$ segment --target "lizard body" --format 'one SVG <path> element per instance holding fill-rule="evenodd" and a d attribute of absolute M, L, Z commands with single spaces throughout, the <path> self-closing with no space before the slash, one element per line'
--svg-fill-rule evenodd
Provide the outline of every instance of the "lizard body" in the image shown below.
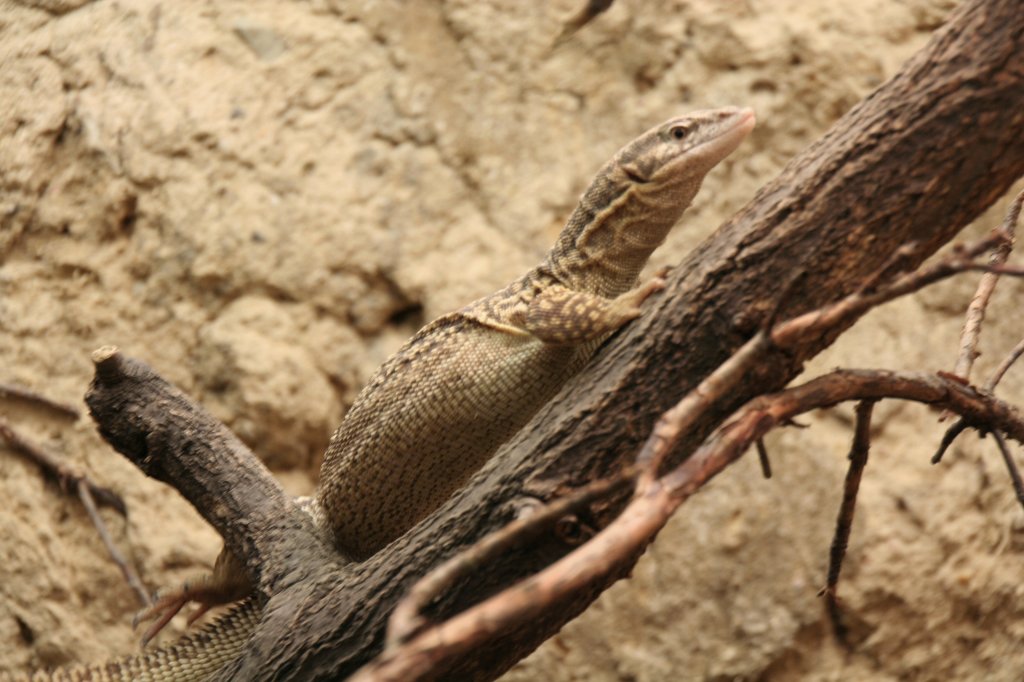
<path fill-rule="evenodd" d="M 362 561 L 410 529 L 467 481 L 506 439 L 522 427 L 590 357 L 610 334 L 640 314 L 640 304 L 664 283 L 657 277 L 636 288 L 640 271 L 694 197 L 706 173 L 739 145 L 755 124 L 752 110 L 727 107 L 670 119 L 626 145 L 598 172 L 544 261 L 507 287 L 431 322 L 379 368 L 354 403 L 328 446 L 317 494 L 306 507 L 329 540 L 348 559 Z M 179 658 L 204 658 L 197 637 L 212 649 L 240 648 L 256 622 L 251 604 L 184 639 L 185 648 L 160 649 L 126 660 L 80 669 L 98 679 L 197 679 L 212 670 L 209 659 L 181 668 Z M 224 552 L 213 575 L 166 596 L 149 615 L 162 615 L 156 630 L 190 599 L 207 606 L 239 598 L 249 591 L 243 569 L 230 553 Z M 58 676 L 51 679 L 91 679 Z"/>
<path fill-rule="evenodd" d="M 664 284 L 656 278 L 634 289 L 651 252 L 660 245 L 696 193 L 705 174 L 742 140 L 754 122 L 751 111 L 725 108 L 673 119 L 641 135 L 612 158 L 591 183 L 545 261 L 505 288 L 428 324 L 376 372 L 331 440 L 322 468 L 317 500 L 332 529 L 337 549 L 352 559 L 363 560 L 413 526 L 442 503 L 488 460 L 497 448 L 523 426 L 585 364 L 606 336 L 640 314 L 639 303 Z"/>

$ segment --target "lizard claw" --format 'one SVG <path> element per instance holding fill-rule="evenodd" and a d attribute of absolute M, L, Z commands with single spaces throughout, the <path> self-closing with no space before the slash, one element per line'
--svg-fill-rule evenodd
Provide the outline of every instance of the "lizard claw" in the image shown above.
<path fill-rule="evenodd" d="M 642 285 L 623 294 L 613 301 L 612 306 L 619 321 L 624 322 L 639 318 L 642 314 L 641 304 L 653 293 L 663 290 L 666 286 L 665 280 L 659 277 L 654 277 Z"/>
<path fill-rule="evenodd" d="M 187 626 L 191 625 L 213 607 L 229 603 L 242 598 L 249 592 L 248 582 L 238 574 L 215 569 L 214 573 L 202 576 L 195 580 L 184 582 L 180 587 L 156 596 L 152 604 L 135 615 L 132 622 L 133 629 L 138 627 L 141 622 L 154 621 L 142 634 L 141 644 L 144 648 L 188 602 L 196 602 L 200 607 L 187 618 Z M 236 577 L 241 577 L 243 581 L 237 582 Z"/>
<path fill-rule="evenodd" d="M 136 613 L 132 621 L 132 628 L 136 629 L 143 621 L 155 620 L 143 633 L 139 644 L 144 648 L 161 631 L 190 599 L 186 595 L 188 588 L 187 584 L 171 593 L 157 597 L 150 606 Z"/>
<path fill-rule="evenodd" d="M 642 286 L 636 290 L 636 296 L 635 300 L 637 305 L 644 301 L 652 294 L 665 289 L 667 284 L 665 279 L 660 276 L 656 276 L 649 280 Z"/>

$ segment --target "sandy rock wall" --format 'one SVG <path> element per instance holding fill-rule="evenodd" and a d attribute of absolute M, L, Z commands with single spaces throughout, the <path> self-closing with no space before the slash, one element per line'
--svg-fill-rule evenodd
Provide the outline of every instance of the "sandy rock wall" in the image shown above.
<path fill-rule="evenodd" d="M 676 262 L 839 116 L 895 70 L 948 14 L 950 0 L 827 2 L 623 0 L 557 51 L 550 44 L 580 1 L 459 0 L 264 2 L 10 0 L 0 3 L 0 379 L 79 402 L 90 376 L 89 351 L 110 342 L 147 361 L 227 422 L 297 493 L 311 490 L 323 447 L 364 380 L 420 323 L 504 284 L 540 259 L 593 173 L 617 148 L 651 124 L 688 109 L 732 103 L 755 107 L 760 121 L 752 137 L 710 177 L 695 205 L 654 260 L 656 265 Z M 684 509 L 628 580 L 506 677 L 510 680 L 849 679 L 1017 679 L 1024 657 L 1021 610 L 1022 516 L 990 444 L 966 437 L 939 469 L 925 463 L 940 432 L 924 409 L 883 405 L 841 593 L 854 615 L 855 652 L 847 654 L 830 639 L 818 599 L 849 438 L 850 410 L 822 415 L 810 431 L 778 433 L 770 442 L 777 477 L 763 482 L 754 462 L 742 462 Z M 134 651 L 129 622 L 136 605 L 79 505 L 11 452 L 1 450 L 0 479 L 5 529 L 0 575 L 0 672 Z M 73 423 L 30 405 L 2 399 L 0 415 L 125 495 L 131 511 L 128 521 L 104 514 L 150 587 L 175 583 L 212 563 L 220 541 L 176 493 L 145 478 L 106 447 L 86 419 Z M 865 319 L 811 370 L 840 365 L 946 369 L 952 365 L 960 314 L 975 285 L 965 278 L 893 305 Z M 1003 283 L 996 298 L 979 365 L 983 374 L 1018 337 L 1017 284 Z M 1022 400 L 1021 382 L 1008 378 L 1006 396 Z"/>

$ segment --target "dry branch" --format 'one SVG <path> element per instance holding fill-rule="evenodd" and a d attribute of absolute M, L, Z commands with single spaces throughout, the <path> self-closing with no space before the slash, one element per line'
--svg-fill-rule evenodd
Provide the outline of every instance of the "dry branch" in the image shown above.
<path fill-rule="evenodd" d="M 102 436 L 147 475 L 175 486 L 221 534 L 227 546 L 246 564 L 258 595 L 265 598 L 276 591 L 276 584 L 302 568 L 293 552 L 321 546 L 308 516 L 300 511 L 261 462 L 230 430 L 141 362 L 122 356 L 114 346 L 94 351 L 95 377 L 86 395 L 86 402 Z M 333 562 L 324 552 L 319 560 Z"/>
<path fill-rule="evenodd" d="M 131 565 L 117 547 L 98 510 L 98 505 L 110 507 L 123 517 L 127 517 L 127 508 L 122 498 L 116 492 L 95 483 L 84 473 L 22 435 L 4 420 L 0 419 L 0 437 L 13 449 L 28 457 L 42 469 L 46 475 L 56 480 L 64 492 L 74 489 L 112 559 L 118 567 L 129 586 L 139 599 L 141 604 L 148 604 L 148 594 Z M 55 406 L 45 402 L 50 408 Z"/>
<path fill-rule="evenodd" d="M 993 430 L 992 435 L 996 442 L 1005 464 L 1010 475 L 1015 495 L 1019 503 L 1024 507 L 1024 483 L 1004 437 L 998 430 Z"/>
<path fill-rule="evenodd" d="M 958 359 L 953 373 L 967 380 L 978 353 L 977 348 L 986 308 L 1014 244 L 1016 228 L 1024 201 L 1024 190 L 1021 190 L 1010 204 L 999 230 L 1005 237 L 1005 241 L 994 248 L 989 265 L 991 269 L 982 276 L 975 294 L 968 307 L 961 335 Z M 985 390 L 992 392 L 1007 370 L 1024 351 L 1023 339 L 1003 361 L 985 383 Z M 948 427 L 931 461 L 938 464 L 950 446 L 966 428 L 961 419 Z M 939 420 L 945 420 L 949 415 L 944 413 Z"/>
<path fill-rule="evenodd" d="M 4 420 L 0 418 L 0 437 L 13 449 L 28 457 L 43 470 L 46 475 L 56 480 L 63 490 L 77 490 L 83 483 L 92 497 L 99 505 L 112 508 L 122 516 L 127 516 L 127 509 L 123 500 L 116 492 L 95 483 L 82 471 L 22 435 Z"/>
<path fill-rule="evenodd" d="M 80 410 L 72 405 L 46 396 L 39 392 L 19 384 L 5 382 L 0 384 L 0 397 L 10 397 L 41 405 L 70 418 L 77 419 L 81 416 Z"/>
<path fill-rule="evenodd" d="M 150 601 L 149 594 L 124 554 L 118 549 L 100 515 L 88 483 L 83 480 L 79 480 L 77 486 L 77 493 L 90 519 L 100 535 L 103 542 L 116 566 L 118 567 L 129 586 L 135 593 L 141 605 L 148 605 Z"/>
<path fill-rule="evenodd" d="M 989 392 L 993 392 L 998 384 L 1009 369 L 1024 353 L 1024 339 L 1021 339 L 1007 355 L 986 381 L 983 389 Z"/>
<path fill-rule="evenodd" d="M 843 622 L 837 595 L 837 587 L 843 561 L 848 546 L 862 474 L 868 459 L 870 440 L 871 419 L 875 400 L 863 400 L 858 403 L 855 412 L 856 418 L 853 442 L 848 456 L 849 465 L 844 487 L 843 497 L 836 523 L 836 528 L 830 548 L 826 585 L 820 593 L 826 600 L 826 607 L 830 616 L 837 639 L 842 642 L 846 642 L 846 628 Z"/>
<path fill-rule="evenodd" d="M 958 358 L 953 372 L 965 379 L 969 379 L 971 369 L 975 360 L 979 354 L 977 347 L 986 309 L 1000 277 L 1000 272 L 988 272 L 981 276 L 977 290 L 968 307 L 961 335 Z M 1005 241 L 993 249 L 989 265 L 998 268 L 1004 264 L 1012 251 L 1016 226 L 1024 199 L 1023 189 L 1011 203 L 1000 229 L 1006 236 Z"/>

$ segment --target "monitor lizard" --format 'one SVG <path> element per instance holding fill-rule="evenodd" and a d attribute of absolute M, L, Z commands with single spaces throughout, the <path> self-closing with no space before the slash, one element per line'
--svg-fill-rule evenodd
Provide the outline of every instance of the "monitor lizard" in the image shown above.
<path fill-rule="evenodd" d="M 727 107 L 675 117 L 649 130 L 622 148 L 596 175 L 543 262 L 501 290 L 430 322 L 378 369 L 358 397 L 329 443 L 316 496 L 303 504 L 329 541 L 349 560 L 362 561 L 413 527 L 457 490 L 581 368 L 610 334 L 641 314 L 640 303 L 665 285 L 658 275 L 637 286 L 641 270 L 695 196 L 707 172 L 738 146 L 755 125 L 752 110 Z M 38 674 L 33 679 L 155 680 L 200 679 L 212 673 L 240 650 L 259 617 L 255 606 L 239 609 L 171 646 L 108 663 Z M 243 568 L 226 550 L 211 574 L 164 595 L 143 617 L 157 619 L 145 636 L 151 638 L 187 601 L 199 601 L 202 610 L 246 596 L 250 588 Z"/>

